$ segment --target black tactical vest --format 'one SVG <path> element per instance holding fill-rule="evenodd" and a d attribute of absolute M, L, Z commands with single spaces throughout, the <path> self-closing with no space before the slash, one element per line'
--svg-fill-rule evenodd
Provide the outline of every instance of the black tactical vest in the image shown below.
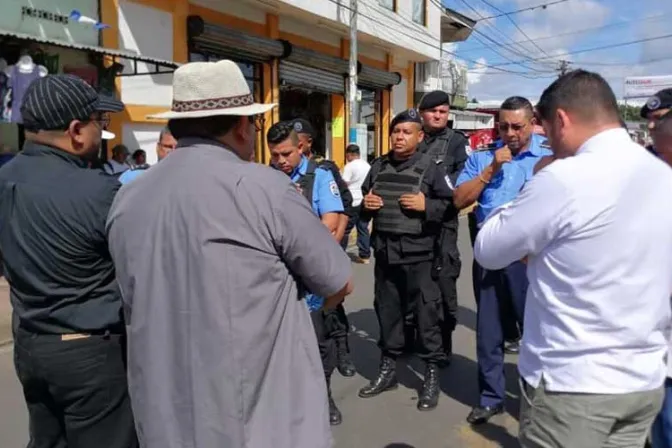
<path fill-rule="evenodd" d="M 418 235 L 423 232 L 423 219 L 420 213 L 406 211 L 402 209 L 399 203 L 400 196 L 407 193 L 419 193 L 426 172 L 432 161 L 428 155 L 422 154 L 414 164 L 398 172 L 393 165 L 386 160 L 381 161 L 382 165 L 376 174 L 373 185 L 373 193 L 381 197 L 384 205 L 377 213 L 375 219 L 375 227 L 377 231 L 395 234 L 403 234 Z"/>
<path fill-rule="evenodd" d="M 303 176 L 299 179 L 298 184 L 304 196 L 312 207 L 314 183 L 315 181 L 315 171 L 317 168 L 317 164 L 313 160 L 309 160 L 306 172 Z"/>
<path fill-rule="evenodd" d="M 449 131 L 449 135 L 446 139 L 445 135 L 440 138 L 436 138 L 429 144 L 425 142 L 427 149 L 423 153 L 429 155 L 432 160 L 438 162 L 444 160 L 447 154 L 448 149 L 453 138 L 456 132 L 453 131 Z"/>

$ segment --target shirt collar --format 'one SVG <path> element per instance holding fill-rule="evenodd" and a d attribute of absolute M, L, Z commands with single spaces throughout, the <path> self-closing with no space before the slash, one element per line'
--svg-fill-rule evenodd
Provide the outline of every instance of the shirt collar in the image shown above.
<path fill-rule="evenodd" d="M 233 158 L 240 160 L 237 154 L 228 146 L 216 140 L 199 137 L 184 137 L 186 138 L 181 138 L 178 142 L 176 149 L 184 147 L 199 145 L 206 145 L 218 147 L 226 150 L 225 153 L 229 155 Z"/>
<path fill-rule="evenodd" d="M 31 141 L 27 141 L 24 145 L 22 152 L 27 155 L 42 155 L 57 158 L 74 165 L 84 168 L 88 166 L 87 162 L 80 157 L 69 153 L 63 150 L 53 147 Z"/>
<path fill-rule="evenodd" d="M 611 146 L 611 143 L 622 140 L 624 141 L 631 142 L 632 140 L 630 136 L 626 130 L 622 128 L 615 128 L 603 131 L 593 136 L 583 143 L 576 153 L 577 154 L 585 152 L 590 152 L 605 146 Z"/>
<path fill-rule="evenodd" d="M 308 167 L 308 159 L 306 156 L 302 156 L 301 161 L 297 167 L 293 170 L 290 176 L 293 179 L 297 177 L 297 176 L 301 176 L 305 175 L 306 172 Z"/>

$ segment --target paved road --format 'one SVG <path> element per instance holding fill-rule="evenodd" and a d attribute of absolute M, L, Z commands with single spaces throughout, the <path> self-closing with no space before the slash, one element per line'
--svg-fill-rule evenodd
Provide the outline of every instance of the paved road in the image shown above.
<path fill-rule="evenodd" d="M 375 315 L 372 309 L 373 266 L 355 266 L 356 293 L 347 302 L 350 320 L 354 329 L 351 335 L 351 345 L 355 363 L 359 371 L 357 377 L 346 379 L 337 375 L 334 379 L 334 396 L 344 415 L 344 423 L 333 430 L 338 448 L 469 448 L 516 447 L 518 392 L 515 373 L 515 358 L 508 359 L 507 372 L 510 397 L 507 406 L 509 414 L 495 418 L 490 425 L 473 429 L 464 421 L 476 397 L 477 377 L 475 358 L 475 308 L 470 277 L 472 256 L 469 244 L 466 222 L 461 222 L 460 245 L 463 261 L 463 268 L 458 287 L 461 304 L 460 324 L 455 337 L 455 354 L 453 364 L 443 371 L 441 384 L 443 393 L 439 407 L 431 412 L 422 413 L 416 410 L 417 389 L 420 385 L 424 366 L 417 361 L 400 368 L 401 388 L 372 399 L 364 400 L 357 397 L 357 390 L 375 375 L 379 358 L 376 342 L 378 330 Z M 0 409 L 0 448 L 22 448 L 26 446 L 27 423 L 25 406 L 13 370 L 11 348 L 0 349 L 0 393 L 2 405 Z"/>

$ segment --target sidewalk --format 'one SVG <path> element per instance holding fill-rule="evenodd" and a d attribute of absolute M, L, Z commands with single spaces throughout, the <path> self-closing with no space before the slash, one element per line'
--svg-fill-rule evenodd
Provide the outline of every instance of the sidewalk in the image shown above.
<path fill-rule="evenodd" d="M 0 278 L 0 347 L 12 341 L 11 320 L 11 308 L 9 296 L 9 286 L 4 278 Z"/>

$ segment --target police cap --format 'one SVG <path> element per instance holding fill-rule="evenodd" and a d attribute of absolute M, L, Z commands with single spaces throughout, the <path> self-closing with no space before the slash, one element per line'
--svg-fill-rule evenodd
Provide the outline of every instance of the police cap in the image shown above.
<path fill-rule="evenodd" d="M 446 105 L 450 106 L 450 96 L 446 92 L 439 90 L 435 90 L 424 95 L 421 100 L 418 109 L 422 111 L 434 108 L 439 106 Z"/>
<path fill-rule="evenodd" d="M 314 130 L 311 124 L 308 120 L 301 118 L 297 118 L 292 121 L 292 123 L 294 130 L 297 134 L 305 134 L 311 136 L 309 137 L 314 137 Z"/>
<path fill-rule="evenodd" d="M 400 113 L 395 116 L 391 123 L 390 128 L 390 133 L 394 128 L 395 126 L 401 123 L 411 122 L 416 123 L 422 125 L 422 121 L 419 112 L 415 109 L 411 108 Z"/>
<path fill-rule="evenodd" d="M 653 96 L 647 100 L 646 104 L 642 108 L 640 114 L 642 118 L 647 118 L 649 113 L 653 112 L 657 110 L 666 109 L 672 109 L 672 88 L 668 89 L 665 89 L 658 92 Z"/>

